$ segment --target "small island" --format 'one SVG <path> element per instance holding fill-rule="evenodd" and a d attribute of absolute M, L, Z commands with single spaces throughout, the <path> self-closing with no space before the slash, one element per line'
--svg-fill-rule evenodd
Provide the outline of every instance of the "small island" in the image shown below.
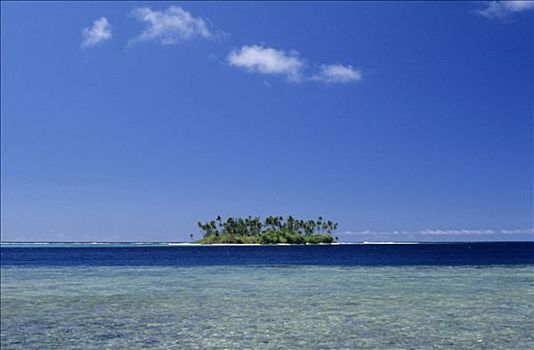
<path fill-rule="evenodd" d="M 279 216 L 268 216 L 263 222 L 259 217 L 237 218 L 229 218 L 224 220 L 218 215 L 216 219 L 205 223 L 198 222 L 198 226 L 203 232 L 203 238 L 195 242 L 202 244 L 310 244 L 333 243 L 337 240 L 332 236 L 332 232 L 337 228 L 338 224 L 330 220 L 326 221 L 319 217 L 315 220 L 302 220 L 289 216 L 285 219 Z"/>

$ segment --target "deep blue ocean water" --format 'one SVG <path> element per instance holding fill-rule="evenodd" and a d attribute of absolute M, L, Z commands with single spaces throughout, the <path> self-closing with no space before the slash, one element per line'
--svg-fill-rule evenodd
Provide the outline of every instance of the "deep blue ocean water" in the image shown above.
<path fill-rule="evenodd" d="M 0 349 L 393 349 L 481 349 L 525 350 L 534 348 L 534 243 L 451 243 L 445 244 L 296 246 L 186 246 L 113 244 L 1 245 Z"/>
<path fill-rule="evenodd" d="M 106 244 L 102 245 L 84 244 L 58 244 L 50 246 L 45 244 L 29 245 L 8 244 L 2 246 L 0 259 L 3 266 L 199 266 L 222 265 L 277 265 L 378 266 L 435 265 L 443 266 L 448 265 L 454 266 L 469 265 L 511 265 L 534 264 L 534 242 L 478 242 L 474 243 L 379 244 L 360 244 L 285 246 L 172 246 L 161 244 Z"/>

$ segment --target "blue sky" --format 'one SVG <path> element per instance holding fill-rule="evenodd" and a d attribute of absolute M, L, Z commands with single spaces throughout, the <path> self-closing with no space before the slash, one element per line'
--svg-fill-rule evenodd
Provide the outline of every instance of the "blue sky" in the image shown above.
<path fill-rule="evenodd" d="M 341 240 L 500 240 L 533 239 L 533 186 L 533 3 L 471 2 L 296 3 L 82 2 L 1 2 L 2 240 L 174 241 L 189 240 L 189 233 L 199 234 L 195 222 L 221 216 L 290 215 L 306 218 L 324 217 L 338 221 Z"/>

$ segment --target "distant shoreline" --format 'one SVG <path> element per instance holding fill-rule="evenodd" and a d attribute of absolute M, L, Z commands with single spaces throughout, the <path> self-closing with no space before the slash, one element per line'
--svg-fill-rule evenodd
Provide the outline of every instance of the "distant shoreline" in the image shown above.
<path fill-rule="evenodd" d="M 84 247 L 179 247 L 291 247 L 298 246 L 302 247 L 307 246 L 333 246 L 356 245 L 392 245 L 445 244 L 478 244 L 501 243 L 534 243 L 534 239 L 527 241 L 446 241 L 432 242 L 424 241 L 420 242 L 410 241 L 400 241 L 396 242 L 392 241 L 380 241 L 348 242 L 319 243 L 315 244 L 291 244 L 287 243 L 267 244 L 255 244 L 223 243 L 207 244 L 187 242 L 105 242 L 101 241 L 97 242 L 87 241 L 69 242 L 47 241 L 0 241 L 0 246 L 5 247 L 44 247 L 56 246 L 57 247 L 67 246 Z"/>
<path fill-rule="evenodd" d="M 268 244 L 254 243 L 215 243 L 211 244 L 182 242 L 30 242 L 8 241 L 6 242 L 0 242 L 0 245 L 5 247 L 14 246 L 29 246 L 36 247 L 59 246 L 99 247 L 270 247 L 315 246 L 332 246 L 355 245 L 408 245 L 419 244 L 422 242 L 344 242 L 322 243 L 307 243 L 301 244 L 279 243 Z"/>

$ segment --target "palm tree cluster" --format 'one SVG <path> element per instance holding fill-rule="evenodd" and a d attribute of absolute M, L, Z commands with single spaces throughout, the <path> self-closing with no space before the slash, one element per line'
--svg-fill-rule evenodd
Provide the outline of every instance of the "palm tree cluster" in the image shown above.
<path fill-rule="evenodd" d="M 332 231 L 336 230 L 338 224 L 332 220 L 325 221 L 322 217 L 318 217 L 317 220 L 302 220 L 289 216 L 285 219 L 280 216 L 268 216 L 263 222 L 259 217 L 235 218 L 230 217 L 224 220 L 218 215 L 216 219 L 205 223 L 198 222 L 198 226 L 203 232 L 204 238 L 199 241 L 201 243 L 330 243 L 334 241 L 331 235 Z"/>

